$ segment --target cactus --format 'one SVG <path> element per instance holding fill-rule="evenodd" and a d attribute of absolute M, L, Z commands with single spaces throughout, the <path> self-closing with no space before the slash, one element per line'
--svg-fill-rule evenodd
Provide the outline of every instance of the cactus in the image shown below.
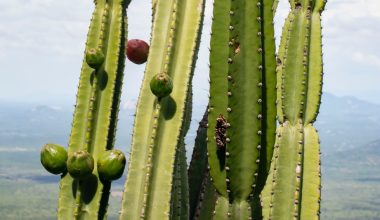
<path fill-rule="evenodd" d="M 322 89 L 321 14 L 325 6 L 324 0 L 290 0 L 291 10 L 285 22 L 276 61 L 273 19 L 279 0 L 218 0 L 214 2 L 210 57 L 210 91 L 209 104 L 198 130 L 192 160 L 187 170 L 184 138 L 190 126 L 192 99 L 191 81 L 197 55 L 205 0 L 152 0 L 152 14 L 153 22 L 150 46 L 138 40 L 131 40 L 135 45 L 125 49 L 127 0 L 94 0 L 95 8 L 87 40 L 68 152 L 59 146 L 48 144 L 41 152 L 41 162 L 46 169 L 55 174 L 62 173 L 58 209 L 58 219 L 106 219 L 107 206 L 111 182 L 122 175 L 126 161 L 121 152 L 113 149 L 125 58 L 125 51 L 131 61 L 137 64 L 144 63 L 148 54 L 147 64 L 137 107 L 127 175 L 119 219 L 199 219 L 203 220 L 244 219 L 319 219 L 320 203 L 320 163 L 318 134 L 313 125 L 318 113 Z M 276 130 L 276 113 L 280 126 Z"/>
<path fill-rule="evenodd" d="M 207 167 L 208 167 L 207 154 L 207 144 L 206 140 L 207 136 L 207 122 L 208 116 L 207 111 L 204 114 L 203 118 L 200 122 L 195 141 L 192 157 L 188 171 L 189 193 L 190 219 L 195 219 L 199 220 L 204 219 L 204 220 L 211 219 L 217 197 L 215 189 L 210 181 L 210 176 Z"/>
<path fill-rule="evenodd" d="M 210 59 L 210 92 L 208 126 L 208 149 L 210 169 L 210 174 L 215 187 L 220 195 L 215 210 L 215 219 L 226 219 L 230 217 L 234 219 L 246 219 L 250 218 L 255 207 L 250 206 L 254 196 L 258 196 L 264 185 L 271 160 L 275 137 L 276 117 L 275 103 L 276 99 L 275 50 L 273 19 L 274 1 L 234 1 L 225 0 L 214 2 L 214 14 L 212 28 Z"/>
<path fill-rule="evenodd" d="M 57 215 L 58 219 L 105 219 L 111 182 L 104 180 L 100 180 L 96 164 L 101 154 L 106 151 L 113 148 L 122 82 L 125 57 L 124 53 L 126 34 L 126 8 L 130 1 L 118 0 L 94 0 L 95 7 L 87 38 L 85 53 L 85 58 L 83 62 L 77 96 L 77 100 L 69 143 L 67 167 L 70 175 L 65 171 L 62 175 L 60 185 L 60 191 Z"/>
<path fill-rule="evenodd" d="M 191 81 L 195 58 L 198 48 L 204 4 L 204 0 L 154 0 L 153 5 L 153 22 L 149 54 L 143 82 L 137 107 L 127 179 L 124 191 L 120 219 L 187 219 L 188 214 L 187 181 L 187 176 L 182 174 L 186 171 L 186 164 L 183 141 L 190 120 L 188 112 L 190 111 Z M 150 83 L 153 77 L 159 73 L 167 74 L 172 79 L 173 89 L 169 97 L 157 97 L 151 92 Z"/>
<path fill-rule="evenodd" d="M 320 211 L 320 192 L 321 183 L 320 176 L 320 149 L 318 135 L 313 125 L 318 113 L 322 89 L 322 77 L 321 22 L 320 16 L 326 4 L 325 0 L 296 0 L 291 2 L 291 10 L 284 26 L 278 58 L 278 100 L 278 107 L 280 126 L 278 130 L 274 156 L 266 186 L 262 193 L 263 213 L 264 219 L 319 219 Z"/>

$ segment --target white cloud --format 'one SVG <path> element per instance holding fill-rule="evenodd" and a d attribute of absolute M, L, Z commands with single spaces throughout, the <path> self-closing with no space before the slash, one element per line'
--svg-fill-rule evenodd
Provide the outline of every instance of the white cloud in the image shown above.
<path fill-rule="evenodd" d="M 353 61 L 366 65 L 370 65 L 374 66 L 378 68 L 380 68 L 380 57 L 375 55 L 361 52 L 358 51 L 353 54 Z"/>
<path fill-rule="evenodd" d="M 132 110 L 136 108 L 137 100 L 135 99 L 127 99 L 124 103 L 123 101 L 122 108 L 124 110 Z"/>
<path fill-rule="evenodd" d="M 0 16 L 1 23 L 0 28 L 0 55 L 3 57 L 11 51 L 20 50 L 24 52 L 49 54 L 53 53 L 71 55 L 73 54 L 72 50 L 77 48 L 84 39 L 93 6 L 93 1 L 76 1 L 75 5 L 72 1 L 33 0 L 26 1 L 24 0 L 13 0 L 11 1 L 2 1 L 0 4 L 1 11 Z"/>
<path fill-rule="evenodd" d="M 74 99 L 84 47 L 84 43 L 94 4 L 92 0 L 79 1 L 75 0 L 66 0 L 62 1 L 52 0 L 0 0 L 0 75 L 6 79 L 2 78 L 0 98 L 16 96 L 20 99 L 25 99 L 25 90 L 29 97 L 46 96 L 73 97 Z M 361 98 L 369 97 L 369 92 L 380 94 L 380 89 L 376 84 L 380 70 L 380 52 L 379 48 L 380 24 L 380 0 L 329 0 L 326 11 L 322 15 L 323 22 L 325 70 L 325 90 L 343 95 L 355 95 Z M 209 37 L 212 12 L 212 0 L 207 0 L 202 40 L 194 83 L 195 87 L 195 99 L 207 100 L 207 73 Z M 128 10 L 129 22 L 129 38 L 139 38 L 149 41 L 150 25 L 150 0 L 133 0 Z M 125 89 L 122 96 L 130 100 L 138 95 L 139 82 L 141 82 L 144 67 L 133 65 L 127 62 Z M 279 39 L 283 22 L 288 12 L 288 1 L 282 0 L 276 13 L 276 37 Z M 26 67 L 18 64 L 25 59 L 29 59 Z M 364 85 L 356 83 L 358 79 L 369 84 Z M 371 101 L 380 102 L 380 97 L 374 97 Z M 23 90 L 15 91 L 15 85 Z"/>

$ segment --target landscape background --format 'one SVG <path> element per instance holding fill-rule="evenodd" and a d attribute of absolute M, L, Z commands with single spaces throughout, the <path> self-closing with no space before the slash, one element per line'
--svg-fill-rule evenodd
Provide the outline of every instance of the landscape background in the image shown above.
<path fill-rule="evenodd" d="M 322 153 L 322 178 L 323 182 L 322 201 L 322 219 L 350 220 L 365 219 L 371 220 L 380 219 L 380 140 L 379 136 L 380 126 L 380 105 L 374 104 L 351 97 L 338 97 L 326 92 L 323 97 L 323 103 L 319 119 L 316 125 L 320 133 Z M 44 170 L 39 161 L 39 151 L 42 145 L 48 142 L 58 143 L 67 146 L 73 110 L 74 106 L 57 106 L 35 105 L 20 103 L 0 103 L 0 216 L 4 219 L 54 219 L 59 187 L 59 177 L 51 175 Z M 134 112 L 134 108 L 128 108 L 124 107 L 120 113 L 120 117 L 116 147 L 128 154 Z M 124 177 L 113 184 L 109 212 L 110 219 L 116 219 L 119 209 L 124 180 Z M 186 139 L 188 156 L 190 158 L 198 120 L 200 119 L 205 109 L 204 105 L 195 105 L 193 109 L 193 123 Z"/>
<path fill-rule="evenodd" d="M 67 0 L 63 1 L 49 0 L 0 0 L 0 218 L 5 220 L 44 219 L 54 219 L 59 189 L 59 177 L 48 174 L 41 166 L 39 160 L 39 150 L 45 143 L 52 142 L 67 146 L 84 47 L 84 42 L 93 6 L 93 0 Z M 359 219 L 380 220 L 380 85 L 380 52 L 379 48 L 380 24 L 380 0 L 330 0 L 323 15 L 324 51 L 325 71 L 323 100 L 319 117 L 316 124 L 320 134 L 322 153 L 322 220 L 355 220 Z M 193 81 L 194 100 L 191 128 L 186 139 L 188 158 L 190 157 L 196 129 L 206 107 L 208 91 L 208 49 L 212 7 L 212 1 L 207 0 L 201 47 Z M 145 65 L 137 66 L 127 61 L 125 75 L 118 129 L 116 147 L 128 154 L 136 102 Z M 150 0 L 132 0 L 128 13 L 129 19 L 129 38 L 138 38 L 149 41 L 150 21 Z M 109 212 L 110 219 L 117 219 L 125 175 L 113 184 Z M 287 0 L 281 0 L 276 19 L 276 35 L 279 40 L 282 23 L 288 12 Z"/>

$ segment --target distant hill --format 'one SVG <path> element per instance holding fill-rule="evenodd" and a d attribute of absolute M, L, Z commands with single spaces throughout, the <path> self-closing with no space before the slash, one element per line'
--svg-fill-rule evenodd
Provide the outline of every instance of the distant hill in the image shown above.
<path fill-rule="evenodd" d="M 371 176 L 376 176 L 376 178 L 380 177 L 380 143 L 380 139 L 362 146 L 352 149 L 347 149 L 349 150 L 335 152 L 325 156 L 324 167 L 328 167 L 329 174 L 334 175 L 335 170 L 341 174 L 345 173 L 350 176 L 354 175 L 356 179 L 362 176 L 370 177 Z M 378 179 L 380 182 L 380 178 Z"/>
<path fill-rule="evenodd" d="M 380 106 L 351 97 L 338 97 L 324 92 L 320 114 L 316 123 L 316 126 L 319 130 L 322 146 L 322 150 L 324 154 L 328 154 L 332 152 L 358 147 L 380 138 Z M 39 147 L 46 142 L 54 142 L 66 145 L 69 137 L 74 107 L 72 105 L 56 106 L 37 105 L 18 103 L 10 103 L 0 102 L 0 147 L 3 146 Z M 117 145 L 129 147 L 134 119 L 134 104 L 120 110 L 117 138 Z M 200 106 L 195 103 L 193 110 L 193 116 L 192 121 L 197 122 L 201 119 L 205 109 L 205 106 Z M 198 124 L 193 122 L 186 141 L 190 149 L 193 144 Z"/>
<path fill-rule="evenodd" d="M 338 220 L 348 220 L 365 219 L 380 220 L 380 212 L 378 207 L 380 195 L 380 105 L 373 104 L 350 97 L 339 97 L 326 93 L 323 96 L 323 102 L 316 126 L 319 130 L 322 146 L 322 179 L 323 183 L 322 194 L 322 214 L 321 219 Z M 42 145 L 48 142 L 52 142 L 67 145 L 70 132 L 74 107 L 69 105 L 57 106 L 36 105 L 24 103 L 8 103 L 0 101 L 0 185 L 5 186 L 0 191 L 1 197 L 14 199 L 12 204 L 17 204 L 25 199 L 22 192 L 18 198 L 8 192 L 28 189 L 30 200 L 35 201 L 46 201 L 46 198 L 39 198 L 38 187 L 45 191 L 48 184 L 57 197 L 58 189 L 53 182 L 58 182 L 57 177 L 46 174 L 39 162 L 39 150 Z M 120 110 L 116 147 L 125 151 L 129 148 L 134 118 L 134 102 L 128 103 Z M 193 110 L 193 122 L 186 139 L 189 159 L 199 120 L 200 120 L 206 107 L 195 104 Z M 121 191 L 124 179 L 120 179 L 114 186 L 114 190 Z M 7 207 L 3 212 L 0 208 L 0 213 L 10 213 Z M 119 204 L 120 197 L 112 198 Z M 28 188 L 24 187 L 25 182 L 31 183 Z M 48 210 L 54 210 L 54 200 L 51 206 Z M 19 209 L 14 209 L 14 213 L 18 213 Z M 26 200 L 25 204 L 31 203 Z"/>
<path fill-rule="evenodd" d="M 324 157 L 322 161 L 322 179 L 323 183 L 322 200 L 322 219 L 343 220 L 355 220 L 359 219 L 380 220 L 380 208 L 379 210 L 380 198 L 380 140 L 376 140 L 368 144 L 343 151 L 332 152 Z"/>
<path fill-rule="evenodd" d="M 361 146 L 380 138 L 380 105 L 373 104 L 353 97 L 338 97 L 324 92 L 320 112 L 318 119 L 315 125 L 318 129 L 320 134 L 321 144 L 323 153 L 327 153 L 349 149 Z"/>
<path fill-rule="evenodd" d="M 16 147 L 39 148 L 44 144 L 48 142 L 58 143 L 62 145 L 67 145 L 71 129 L 74 107 L 69 105 L 57 106 L 35 105 L 27 103 L 12 103 L 0 102 L 0 147 Z M 127 130 L 132 126 L 134 110 L 128 109 L 122 109 L 119 115 L 118 136 L 117 145 L 128 146 L 129 141 L 131 134 Z"/>

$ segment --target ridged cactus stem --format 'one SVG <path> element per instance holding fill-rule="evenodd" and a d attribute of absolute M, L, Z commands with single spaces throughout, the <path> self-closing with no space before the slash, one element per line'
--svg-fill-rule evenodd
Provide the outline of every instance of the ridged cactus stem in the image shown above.
<path fill-rule="evenodd" d="M 207 160 L 207 144 L 206 140 L 207 134 L 207 110 L 199 124 L 193 150 L 192 157 L 189 167 L 188 171 L 189 193 L 190 217 L 190 219 L 194 219 L 197 211 L 202 202 L 203 198 L 201 194 L 206 190 L 205 185 L 209 178 L 208 170 L 207 169 L 208 165 Z"/>
<path fill-rule="evenodd" d="M 228 101 L 227 97 L 228 91 L 228 83 L 227 79 L 228 75 L 228 64 L 227 62 L 229 54 L 229 50 L 228 46 L 229 36 L 228 28 L 230 23 L 230 10 L 231 4 L 230 0 L 219 0 L 214 2 L 212 29 L 210 44 L 210 91 L 208 115 L 208 129 L 207 133 L 208 147 L 208 161 L 210 168 L 210 172 L 211 180 L 219 193 L 224 196 L 227 196 L 226 174 L 225 165 L 225 149 L 219 148 L 216 143 L 215 132 L 215 128 L 217 123 L 216 119 L 221 115 L 226 117 L 227 113 Z"/>
<path fill-rule="evenodd" d="M 251 202 L 254 196 L 258 196 L 263 187 L 269 170 L 275 137 L 276 115 L 276 79 L 275 70 L 276 66 L 273 15 L 276 6 L 273 1 L 255 0 L 257 1 L 214 1 L 214 14 L 212 30 L 210 60 L 210 93 L 208 125 L 208 150 L 211 178 L 218 192 L 224 199 L 220 197 L 216 206 L 216 212 L 222 211 L 233 219 L 247 219 L 252 217 L 252 211 Z M 226 213 L 224 202 L 226 198 L 229 203 Z M 223 213 L 216 213 L 219 217 Z"/>
<path fill-rule="evenodd" d="M 278 84 L 278 94 L 280 95 L 279 118 L 281 125 L 277 132 L 277 139 L 269 177 L 261 196 L 263 207 L 263 219 L 274 219 L 285 220 L 292 219 L 311 220 L 320 218 L 320 189 L 321 185 L 320 162 L 320 150 L 318 134 L 312 123 L 316 120 L 319 108 L 322 88 L 322 61 L 321 38 L 321 22 L 320 17 L 326 2 L 322 0 L 295 0 L 291 2 L 291 10 L 284 26 L 278 58 L 278 77 L 282 80 Z"/>
<path fill-rule="evenodd" d="M 325 2 L 321 0 L 316 1 L 294 2 L 292 9 L 285 23 L 278 57 L 281 69 L 279 71 L 281 79 L 281 84 L 278 88 L 282 99 L 280 114 L 281 118 L 280 122 L 287 120 L 294 125 L 298 123 L 298 119 L 302 119 L 304 125 L 314 122 L 318 113 L 320 101 L 322 84 L 322 76 L 323 72 L 322 67 L 321 34 L 321 25 L 320 16 L 324 8 Z"/>
<path fill-rule="evenodd" d="M 124 44 L 126 32 L 126 19 L 125 12 L 128 2 L 121 0 L 113 0 L 109 1 L 101 0 L 95 1 L 95 7 L 87 39 L 86 48 L 86 53 L 93 49 L 101 51 L 104 55 L 104 62 L 93 68 L 85 61 L 83 62 L 77 96 L 77 100 L 68 149 L 69 155 L 77 151 L 82 150 L 88 151 L 92 156 L 96 162 L 100 154 L 108 149 L 112 149 L 113 147 L 120 96 L 124 65 Z M 82 180 L 75 180 L 67 173 L 62 176 L 60 187 L 60 194 L 58 208 L 58 219 L 104 219 L 106 216 L 106 211 L 110 187 L 110 182 L 99 180 L 96 166 L 91 176 Z"/>
<path fill-rule="evenodd" d="M 181 195 L 186 195 L 187 187 L 186 178 L 177 178 L 183 176 L 184 158 L 183 139 L 189 123 L 188 110 L 191 106 L 187 104 L 191 94 L 190 90 L 192 74 L 195 63 L 204 6 L 204 0 L 154 0 L 153 5 L 153 22 L 149 55 L 136 112 L 128 174 L 123 197 L 120 219 L 169 219 L 178 217 L 178 210 L 181 214 L 181 219 L 187 218 L 188 210 L 187 202 Z M 150 87 L 150 81 L 157 73 L 165 73 L 171 77 L 173 84 L 173 89 L 171 95 L 159 99 L 152 94 Z M 155 108 L 157 104 L 161 105 L 159 109 Z"/>

